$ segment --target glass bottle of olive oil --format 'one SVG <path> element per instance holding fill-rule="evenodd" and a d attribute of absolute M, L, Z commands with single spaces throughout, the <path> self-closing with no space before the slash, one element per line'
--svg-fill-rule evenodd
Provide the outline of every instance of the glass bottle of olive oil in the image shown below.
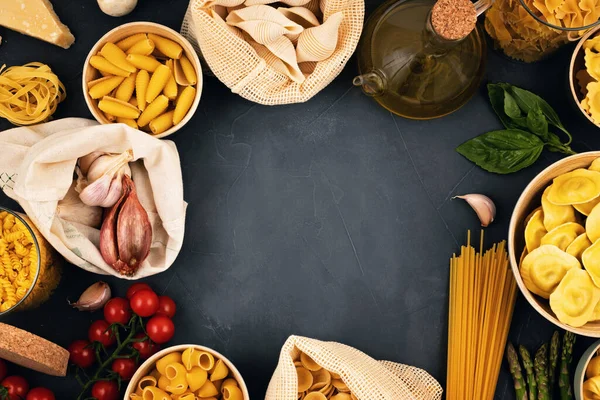
<path fill-rule="evenodd" d="M 358 51 L 359 76 L 354 79 L 354 84 L 361 87 L 366 94 L 373 97 L 381 105 L 390 111 L 400 116 L 414 119 L 429 119 L 444 116 L 458 109 L 468 101 L 477 89 L 483 76 L 485 65 L 485 42 L 481 32 L 474 22 L 472 27 L 467 28 L 465 37 L 453 40 L 442 37 L 432 25 L 432 12 L 436 0 L 390 0 L 378 8 L 368 21 Z M 481 1 L 475 4 L 478 15 L 482 6 Z M 444 28 L 453 29 L 452 25 Z"/>

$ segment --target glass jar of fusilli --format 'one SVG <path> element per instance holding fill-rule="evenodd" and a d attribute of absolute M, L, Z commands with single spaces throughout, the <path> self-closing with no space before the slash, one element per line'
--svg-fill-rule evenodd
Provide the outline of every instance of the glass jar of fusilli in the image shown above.
<path fill-rule="evenodd" d="M 61 259 L 27 217 L 4 208 L 0 207 L 0 316 L 14 310 L 23 310 L 37 307 L 48 299 L 60 281 L 61 269 Z"/>

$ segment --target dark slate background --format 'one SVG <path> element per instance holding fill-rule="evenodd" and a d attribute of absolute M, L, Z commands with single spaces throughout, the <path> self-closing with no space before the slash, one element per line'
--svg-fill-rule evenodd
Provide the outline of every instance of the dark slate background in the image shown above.
<path fill-rule="evenodd" d="M 308 103 L 276 107 L 257 106 L 233 94 L 215 78 L 206 77 L 199 110 L 189 124 L 172 137 L 180 152 L 188 211 L 185 241 L 179 258 L 169 270 L 147 280 L 157 291 L 173 297 L 179 306 L 175 320 L 177 331 L 172 343 L 198 343 L 221 351 L 237 365 L 246 380 L 253 399 L 262 399 L 286 337 L 293 334 L 347 343 L 377 358 L 423 367 L 444 385 L 446 368 L 448 285 L 448 258 L 465 242 L 467 229 L 480 229 L 475 213 L 464 203 L 450 198 L 461 193 L 485 193 L 494 199 L 498 209 L 496 222 L 486 231 L 488 242 L 506 239 L 511 212 L 523 188 L 537 173 L 560 157 L 546 152 L 532 168 L 507 176 L 492 175 L 479 169 L 453 151 L 457 145 L 478 134 L 502 127 L 488 104 L 484 85 L 466 106 L 448 117 L 431 121 L 412 121 L 393 116 L 350 84 L 357 66 L 354 58 L 334 82 Z M 134 12 L 125 18 L 104 16 L 93 0 L 53 0 L 57 12 L 74 33 L 78 41 L 68 51 L 1 28 L 0 64 L 17 65 L 36 60 L 49 64 L 66 85 L 68 96 L 54 117 L 91 117 L 82 96 L 81 71 L 88 50 L 105 32 L 127 21 L 150 20 L 179 29 L 187 4 L 186 0 L 142 0 Z M 531 65 L 511 61 L 495 51 L 489 51 L 485 81 L 506 81 L 535 91 L 551 102 L 574 137 L 577 152 L 600 148 L 599 132 L 574 109 L 567 87 L 567 67 L 572 49 L 570 45 L 548 60 Z M 52 299 L 37 310 L 7 316 L 6 321 L 64 345 L 86 336 L 90 322 L 103 316 L 70 310 L 65 299 L 75 299 L 89 285 L 99 279 L 107 280 L 117 295 L 124 295 L 128 282 L 96 276 L 67 265 L 62 282 Z M 534 349 L 551 336 L 553 327 L 519 297 L 509 339 Z M 61 399 L 74 398 L 79 388 L 74 378 L 54 378 L 12 367 L 12 371 L 24 373 L 33 385 L 49 385 Z M 514 397 L 508 372 L 503 368 L 495 398 L 510 399 Z M 580 354 L 593 340 L 580 338 L 576 352 Z M 0 194 L 0 205 L 20 209 L 12 201 Z M 367 0 L 369 13 L 381 2 Z M 0 131 L 12 126 L 1 119 Z"/>

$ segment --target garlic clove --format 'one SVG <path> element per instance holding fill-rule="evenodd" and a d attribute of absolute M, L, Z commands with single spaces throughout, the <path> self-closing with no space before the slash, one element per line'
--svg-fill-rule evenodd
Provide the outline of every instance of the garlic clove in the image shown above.
<path fill-rule="evenodd" d="M 86 174 L 85 172 L 87 181 L 91 183 L 98 179 L 104 175 L 110 175 L 114 176 L 121 170 L 131 161 L 133 160 L 133 152 L 131 149 L 121 154 L 103 155 L 92 162 Z"/>
<path fill-rule="evenodd" d="M 100 231 L 100 251 L 103 258 L 106 263 L 112 266 L 119 260 L 117 245 L 117 221 L 118 213 L 128 193 L 129 187 L 124 187 L 121 196 L 105 216 Z"/>
<path fill-rule="evenodd" d="M 90 184 L 82 190 L 79 196 L 82 202 L 87 205 L 92 206 L 101 206 L 105 201 L 110 192 L 110 189 L 112 180 L 112 176 L 105 175 Z"/>
<path fill-rule="evenodd" d="M 110 184 L 110 187 L 105 197 L 99 205 L 102 207 L 107 208 L 112 207 L 119 199 L 123 195 L 122 182 L 122 173 L 118 173 L 117 177 L 113 178 Z"/>
<path fill-rule="evenodd" d="M 101 281 L 93 284 L 84 291 L 76 303 L 69 303 L 69 304 L 81 311 L 94 311 L 103 307 L 111 297 L 111 289 L 107 283 Z"/>
<path fill-rule="evenodd" d="M 125 264 L 114 267 L 121 273 L 127 275 L 133 275 L 149 254 L 152 242 L 152 227 L 149 220 L 148 214 L 139 201 L 133 181 L 127 176 L 123 176 L 124 185 L 128 187 L 128 194 L 119 212 L 117 224 L 117 246 L 119 254 L 119 259 Z"/>
<path fill-rule="evenodd" d="M 483 227 L 487 227 L 494 220 L 496 213 L 496 208 L 494 202 L 488 197 L 484 195 L 480 194 L 467 194 L 465 195 L 457 196 L 453 197 L 453 199 L 457 198 L 465 200 L 473 209 L 476 213 Z"/>
<path fill-rule="evenodd" d="M 83 157 L 80 157 L 78 161 L 79 168 L 80 168 L 83 175 L 87 175 L 89 168 L 95 160 L 102 156 L 106 154 L 105 152 L 96 151 L 89 154 Z"/>

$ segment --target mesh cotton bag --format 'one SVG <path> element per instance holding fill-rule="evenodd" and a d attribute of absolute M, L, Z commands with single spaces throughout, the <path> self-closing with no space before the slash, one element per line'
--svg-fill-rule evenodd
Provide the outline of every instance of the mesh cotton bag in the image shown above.
<path fill-rule="evenodd" d="M 342 70 L 358 44 L 362 30 L 364 19 L 364 0 L 320 0 L 320 7 L 324 20 L 339 12 L 343 12 L 343 19 L 339 28 L 337 46 L 332 55 L 324 61 L 318 62 L 313 72 L 301 83 L 295 82 L 289 77 L 271 67 L 243 37 L 232 32 L 223 21 L 213 17 L 215 7 L 227 7 L 231 0 L 191 0 L 180 32 L 199 50 L 213 73 L 233 92 L 251 101 L 267 105 L 276 105 L 303 102 L 307 101 L 330 83 Z M 252 4 L 256 1 L 247 0 L 245 4 Z M 299 2 L 306 3 L 308 0 Z"/>
<path fill-rule="evenodd" d="M 442 389 L 438 382 L 426 372 L 417 368 L 387 361 L 378 361 L 356 349 L 336 342 L 325 342 L 298 336 L 290 336 L 281 350 L 279 361 L 268 388 L 265 400 L 298 400 L 298 380 L 294 360 L 298 358 L 300 352 L 304 352 L 322 367 L 331 372 L 338 374 L 354 395 L 360 400 L 439 400 L 442 396 Z"/>

